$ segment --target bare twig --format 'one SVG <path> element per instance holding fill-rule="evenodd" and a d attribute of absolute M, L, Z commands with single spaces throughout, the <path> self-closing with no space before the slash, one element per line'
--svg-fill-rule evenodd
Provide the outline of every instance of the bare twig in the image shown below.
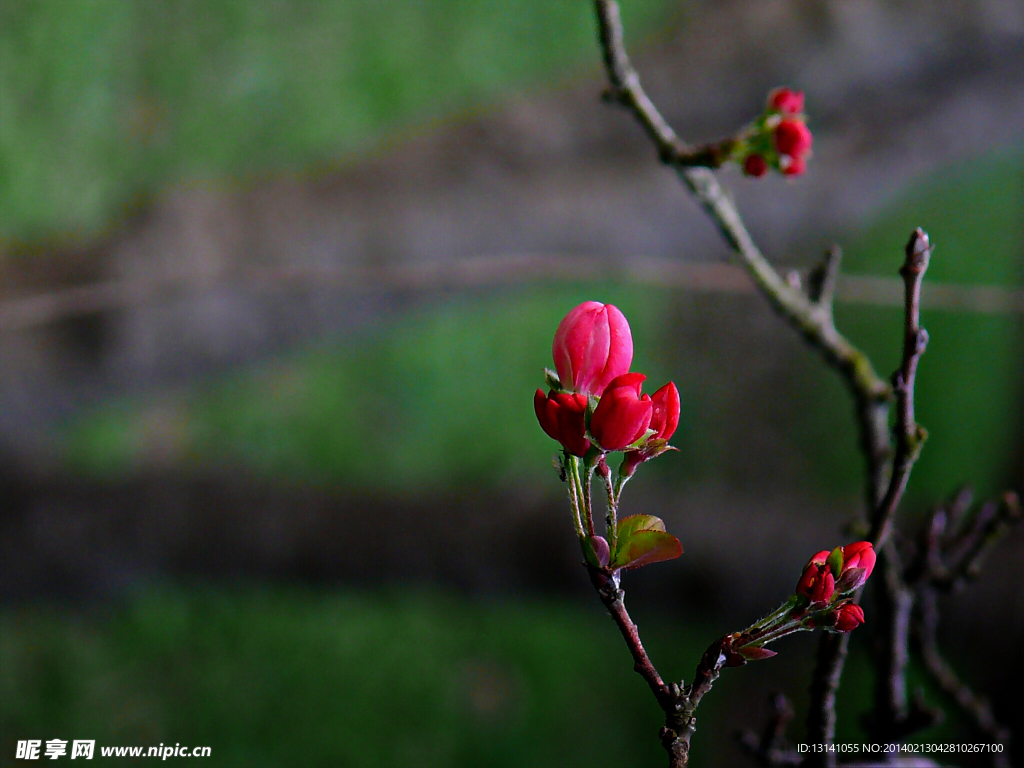
<path fill-rule="evenodd" d="M 988 553 L 1009 531 L 1012 525 L 1020 522 L 1022 515 L 1020 500 L 1014 492 L 1008 491 L 997 501 L 983 505 L 976 515 L 968 521 L 963 534 L 948 545 L 950 551 L 943 573 L 934 574 L 931 581 L 937 588 L 948 591 L 958 588 L 966 580 L 976 578 L 982 561 Z"/>
<path fill-rule="evenodd" d="M 888 435 L 888 403 L 893 391 L 875 372 L 868 358 L 848 341 L 835 327 L 831 304 L 831 290 L 822 290 L 833 282 L 839 259 L 834 256 L 826 266 L 815 299 L 787 282 L 760 252 L 744 225 L 734 205 L 708 168 L 679 167 L 672 160 L 691 151 L 677 136 L 642 89 L 639 76 L 626 55 L 618 6 L 613 0 L 595 0 L 606 69 L 612 87 L 609 97 L 630 109 L 654 143 L 663 162 L 675 165 L 684 183 L 704 207 L 767 301 L 841 374 L 855 399 L 861 446 L 867 462 L 866 496 L 873 513 L 871 526 L 887 532 L 888 515 L 882 516 L 879 505 L 890 495 L 885 489 L 892 489 L 889 506 L 894 509 L 904 486 L 890 482 L 891 447 Z M 832 709 L 848 641 L 844 638 L 823 637 L 813 692 L 809 740 L 819 743 L 830 743 L 834 737 L 834 713 Z M 909 396 L 912 402 L 913 369 L 899 381 L 910 379 Z M 834 761 L 834 753 L 824 752 L 826 761 Z M 915 328 L 917 302 L 913 300 Z"/>
<path fill-rule="evenodd" d="M 812 270 L 808 278 L 808 295 L 812 302 L 818 303 L 824 306 L 831 307 L 833 301 L 842 258 L 842 249 L 837 245 L 833 245 L 827 253 L 823 261 Z"/>
<path fill-rule="evenodd" d="M 907 569 L 905 579 L 910 586 L 928 586 L 943 591 L 953 591 L 977 576 L 982 560 L 1022 517 L 1020 501 L 1015 492 L 1008 491 L 998 499 L 984 503 L 974 513 L 969 513 L 971 494 L 966 490 L 960 492 L 951 502 L 934 510 L 924 526 L 915 560 Z"/>
<path fill-rule="evenodd" d="M 794 714 L 792 707 L 786 697 L 781 693 L 776 693 L 771 696 L 772 714 L 760 736 L 749 730 L 740 733 L 740 743 L 752 754 L 759 765 L 768 766 L 799 765 L 804 758 L 786 744 L 785 731 Z"/>
<path fill-rule="evenodd" d="M 895 453 L 891 465 L 874 466 L 869 457 L 869 492 L 875 499 L 868 538 L 878 550 L 883 570 L 881 624 L 885 637 L 882 645 L 874 727 L 876 732 L 894 736 L 920 726 L 925 720 L 915 708 L 913 714 L 907 710 L 904 670 L 907 662 L 907 629 L 914 596 L 904 585 L 896 550 L 890 539 L 893 518 L 905 491 L 911 472 L 927 434 L 916 422 L 914 415 L 914 387 L 918 362 L 927 344 L 927 333 L 920 326 L 920 292 L 931 249 L 927 235 L 919 228 L 912 233 L 905 250 L 905 261 L 900 271 L 904 281 L 904 341 L 901 365 L 892 378 L 896 400 Z M 810 734 L 809 738 L 830 742 L 834 735 L 834 714 L 825 717 L 820 711 L 836 691 L 826 691 L 828 680 L 839 685 L 849 636 L 837 639 L 823 638 L 815 672 L 809 726 L 825 728 Z M 862 423 L 861 432 L 864 452 L 881 449 L 883 439 L 887 450 L 890 444 L 880 424 Z M 834 754 L 826 753 L 816 759 L 824 766 L 836 765 Z M 888 479 L 883 486 L 880 482 L 888 471 Z"/>
<path fill-rule="evenodd" d="M 1004 746 L 1002 753 L 991 753 L 993 768 L 1010 768 L 1008 749 L 1011 737 L 1010 730 L 997 721 L 987 700 L 973 692 L 971 688 L 959 678 L 955 671 L 940 653 L 937 640 L 938 614 L 936 590 L 932 587 L 921 589 L 919 618 L 916 627 L 915 639 L 926 670 L 929 675 L 981 732 Z"/>
<path fill-rule="evenodd" d="M 808 739 L 811 743 L 830 744 L 834 742 L 836 721 L 835 701 L 848 649 L 848 634 L 827 634 L 820 638 L 815 667 L 810 689 L 811 702 L 808 712 Z M 835 764 L 835 757 L 827 753 L 811 753 L 808 757 L 807 766 Z"/>
<path fill-rule="evenodd" d="M 591 578 L 603 603 L 619 628 L 634 661 L 634 669 L 647 683 L 661 707 L 671 706 L 671 692 L 654 666 L 642 644 L 637 627 L 630 617 L 624 605 L 624 591 L 618 588 L 617 580 L 607 577 L 598 569 L 588 567 Z"/>
<path fill-rule="evenodd" d="M 920 294 L 923 277 L 929 262 L 931 247 L 927 234 L 918 227 L 911 235 L 906 247 L 906 259 L 900 271 L 905 283 L 905 326 L 902 364 L 893 377 L 893 387 L 896 397 L 896 424 L 895 428 L 896 450 L 891 476 L 885 496 L 873 516 L 869 539 L 880 549 L 889 538 L 893 516 L 905 490 L 912 468 L 918 457 L 927 433 L 915 420 L 914 403 L 914 387 L 918 363 L 927 345 L 928 334 L 920 325 Z"/>

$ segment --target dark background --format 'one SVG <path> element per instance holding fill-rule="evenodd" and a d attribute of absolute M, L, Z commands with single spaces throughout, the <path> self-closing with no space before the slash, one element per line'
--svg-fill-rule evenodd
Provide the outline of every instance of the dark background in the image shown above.
<path fill-rule="evenodd" d="M 627 575 L 627 598 L 657 666 L 673 678 L 688 676 L 710 640 L 746 625 L 785 599 L 810 553 L 852 540 L 845 527 L 861 513 L 861 472 L 850 402 L 838 380 L 754 294 L 713 229 L 624 112 L 599 103 L 603 81 L 590 6 L 585 2 L 104 2 L 4 2 L 0 16 L 0 765 L 12 762 L 17 739 L 96 739 L 99 745 L 211 745 L 213 765 L 587 765 L 599 760 L 657 764 L 659 715 L 579 567 L 565 501 L 531 405 L 559 318 L 585 298 L 619 305 L 634 329 L 635 369 L 679 385 L 684 409 L 674 452 L 643 468 L 624 494 L 624 512 L 660 514 L 685 546 L 683 558 Z M 924 226 L 936 247 L 924 293 L 923 323 L 932 337 L 918 377 L 918 418 L 931 432 L 901 514 L 906 526 L 966 482 L 983 498 L 1024 485 L 1024 155 L 1024 6 L 1019 2 L 636 2 L 624 3 L 627 38 L 648 89 L 684 138 L 712 141 L 755 117 L 769 88 L 783 83 L 805 90 L 816 151 L 804 178 L 747 180 L 733 168 L 721 172 L 763 249 L 786 269 L 806 270 L 835 241 L 846 250 L 838 323 L 886 375 L 900 356 L 900 251 L 912 227 Z M 992 698 L 998 718 L 1024 729 L 1015 690 L 1024 625 L 1024 537 L 1015 532 L 988 561 L 979 582 L 946 602 L 942 635 L 954 666 Z M 790 735 L 799 742 L 815 637 L 782 640 L 777 658 L 727 673 L 705 701 L 694 749 L 700 765 L 737 765 L 733 732 L 762 722 L 771 690 L 786 690 L 800 713 Z M 857 631 L 840 701 L 840 741 L 863 740 L 859 718 L 870 698 L 870 593 L 866 628 Z M 912 680 L 951 716 L 920 741 L 983 741 L 911 665 Z"/>

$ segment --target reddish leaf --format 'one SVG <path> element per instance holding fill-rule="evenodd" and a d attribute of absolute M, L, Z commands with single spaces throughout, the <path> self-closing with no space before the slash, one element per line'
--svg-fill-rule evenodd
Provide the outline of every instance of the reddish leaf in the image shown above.
<path fill-rule="evenodd" d="M 777 655 L 777 652 L 762 647 L 749 646 L 738 649 L 738 653 L 748 660 L 760 660 L 769 658 Z"/>
<path fill-rule="evenodd" d="M 613 568 L 630 569 L 653 563 L 674 559 L 682 554 L 682 547 L 677 538 L 661 530 L 639 530 L 628 537 L 617 542 L 615 557 L 609 565 Z"/>

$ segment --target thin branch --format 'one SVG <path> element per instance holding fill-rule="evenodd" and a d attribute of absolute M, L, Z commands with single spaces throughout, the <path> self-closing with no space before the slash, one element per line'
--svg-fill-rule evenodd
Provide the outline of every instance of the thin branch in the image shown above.
<path fill-rule="evenodd" d="M 895 428 L 896 450 L 891 476 L 885 496 L 873 516 L 869 538 L 877 548 L 881 548 L 889 538 L 893 517 L 905 490 L 912 469 L 927 436 L 926 431 L 915 422 L 914 391 L 917 367 L 928 341 L 928 334 L 920 325 L 920 294 L 923 277 L 929 263 L 931 247 L 927 234 L 918 227 L 911 235 L 905 248 L 906 258 L 900 271 L 905 283 L 905 322 L 902 364 L 893 377 L 893 387 L 896 398 L 896 424 Z"/>
<path fill-rule="evenodd" d="M 880 565 L 883 572 L 878 612 L 881 618 L 880 642 L 878 646 L 875 706 L 870 723 L 873 738 L 879 743 L 897 743 L 915 732 L 932 725 L 941 717 L 941 713 L 929 708 L 918 697 L 908 702 L 906 672 L 909 661 L 909 644 L 912 612 L 915 604 L 914 593 L 903 580 L 903 568 L 894 543 L 891 539 L 883 545 Z"/>
<path fill-rule="evenodd" d="M 808 278 L 808 295 L 811 301 L 831 308 L 839 275 L 842 256 L 842 249 L 835 243 L 826 254 L 824 260 L 813 269 Z"/>
<path fill-rule="evenodd" d="M 884 670 L 876 700 L 876 729 L 881 732 L 888 728 L 905 729 L 911 725 L 906 705 L 904 669 L 906 665 L 907 624 L 914 597 L 907 591 L 899 567 L 889 568 L 884 563 L 896 560 L 896 551 L 890 540 L 893 519 L 927 433 L 916 423 L 914 413 L 914 387 L 918 362 L 927 344 L 927 332 L 920 327 L 920 294 L 923 277 L 928 265 L 931 247 L 926 233 L 918 227 L 911 235 L 905 249 L 905 262 L 899 271 L 904 281 L 904 341 L 901 365 L 892 378 L 896 398 L 895 455 L 890 466 L 884 460 L 877 466 L 870 457 L 890 445 L 881 423 L 861 423 L 862 448 L 869 459 L 869 493 L 875 500 L 868 539 L 880 553 L 887 573 L 883 585 L 883 621 L 887 636 L 880 651 Z M 829 744 L 834 737 L 834 713 L 825 716 L 821 711 L 834 697 L 842 673 L 849 639 L 845 636 L 836 641 L 826 637 L 822 639 L 812 687 L 812 703 L 809 718 L 809 739 Z M 835 765 L 835 754 L 826 752 L 819 760 L 825 766 Z M 913 725 L 924 721 L 914 711 Z M 879 419 L 881 413 L 867 414 L 862 409 L 861 414 Z M 887 483 L 880 483 L 888 471 Z M 861 599 L 859 591 L 853 599 Z"/>
<path fill-rule="evenodd" d="M 803 757 L 786 744 L 785 731 L 789 722 L 794 718 L 794 712 L 787 698 L 781 693 L 775 693 L 771 697 L 772 716 L 765 726 L 760 737 L 752 731 L 748 730 L 740 734 L 740 744 L 751 753 L 760 766 L 801 765 Z"/>
<path fill-rule="evenodd" d="M 602 601 L 618 627 L 634 660 L 634 669 L 647 683 L 662 709 L 670 704 L 670 691 L 651 661 L 640 639 L 638 629 L 630 617 L 624 605 L 624 591 L 619 588 L 617 579 L 606 577 L 600 570 L 587 566 L 591 579 Z"/>
<path fill-rule="evenodd" d="M 836 330 L 831 314 L 826 306 L 811 301 L 807 295 L 789 285 L 761 253 L 746 229 L 735 206 L 711 172 L 705 168 L 682 168 L 679 175 L 711 217 L 727 242 L 741 259 L 741 263 L 773 306 L 824 355 L 827 360 L 843 372 L 850 386 L 869 399 L 886 400 L 890 394 L 889 386 L 877 376 L 867 358 Z M 641 87 L 639 75 L 630 62 L 625 50 L 618 4 L 612 0 L 597 0 L 596 7 L 607 74 L 613 87 L 610 97 L 631 110 L 655 145 L 661 158 L 671 164 L 673 156 L 689 152 L 689 147 L 679 139 Z"/>
<path fill-rule="evenodd" d="M 993 768 L 1009 768 L 1009 746 L 1011 735 L 1009 729 L 997 721 L 987 700 L 973 692 L 971 688 L 961 680 L 952 667 L 940 653 L 937 641 L 938 613 L 936 590 L 927 586 L 922 591 L 920 602 L 920 616 L 916 626 L 917 631 L 915 637 L 926 671 L 941 689 L 957 704 L 960 709 L 973 723 L 978 730 L 1004 746 L 1003 753 L 991 753 Z"/>
<path fill-rule="evenodd" d="M 811 700 L 808 715 L 808 739 L 809 743 L 833 744 L 836 724 L 835 701 L 848 649 L 849 634 L 825 634 L 819 642 L 815 669 L 810 689 Z M 835 765 L 834 753 L 829 752 L 809 753 L 806 765 L 810 768 L 821 766 Z"/>
<path fill-rule="evenodd" d="M 1008 491 L 997 501 L 984 505 L 969 523 L 962 537 L 952 543 L 951 549 L 955 548 L 957 555 L 946 566 L 944 574 L 935 574 L 931 580 L 934 585 L 940 589 L 948 591 L 958 588 L 965 581 L 976 577 L 980 569 L 981 562 L 988 553 L 1009 531 L 1011 527 L 1022 519 L 1022 510 L 1020 500 L 1014 492 Z"/>
<path fill-rule="evenodd" d="M 709 169 L 676 166 L 679 176 L 704 208 L 766 299 L 842 376 L 855 399 L 861 447 L 867 461 L 867 496 L 874 528 L 881 517 L 879 504 L 893 487 L 889 473 L 891 449 L 888 433 L 888 403 L 893 391 L 875 372 L 868 358 L 835 329 L 830 292 L 818 291 L 817 301 L 783 279 L 757 247 L 743 223 L 736 208 Z M 624 49 L 622 26 L 617 3 L 610 0 L 595 0 L 605 64 L 612 87 L 609 97 L 630 109 L 654 143 L 663 162 L 673 164 L 674 158 L 689 151 L 641 88 L 639 75 L 631 64 Z M 848 642 L 846 637 L 823 637 L 813 691 L 809 740 L 819 743 L 830 743 L 834 737 L 834 701 Z M 825 277 L 839 266 L 837 257 L 826 268 Z M 902 483 L 895 488 L 895 503 L 902 493 Z M 910 379 L 912 399 L 912 371 L 900 381 Z M 834 762 L 834 753 L 826 752 L 826 759 Z"/>

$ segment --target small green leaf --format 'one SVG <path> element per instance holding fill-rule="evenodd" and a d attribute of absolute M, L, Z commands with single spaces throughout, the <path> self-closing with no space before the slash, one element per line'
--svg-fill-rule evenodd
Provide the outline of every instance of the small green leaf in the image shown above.
<path fill-rule="evenodd" d="M 634 533 L 641 530 L 666 531 L 665 523 L 659 518 L 652 515 L 635 515 L 622 518 L 618 521 L 616 528 L 617 539 L 622 540 L 628 538 Z"/>
<path fill-rule="evenodd" d="M 628 539 L 620 539 L 617 543 L 615 558 L 608 565 L 614 569 L 618 568 L 629 569 L 636 568 L 649 564 L 673 559 L 680 556 L 683 550 L 681 544 L 677 538 L 663 531 L 655 530 L 642 530 L 634 532 Z"/>

